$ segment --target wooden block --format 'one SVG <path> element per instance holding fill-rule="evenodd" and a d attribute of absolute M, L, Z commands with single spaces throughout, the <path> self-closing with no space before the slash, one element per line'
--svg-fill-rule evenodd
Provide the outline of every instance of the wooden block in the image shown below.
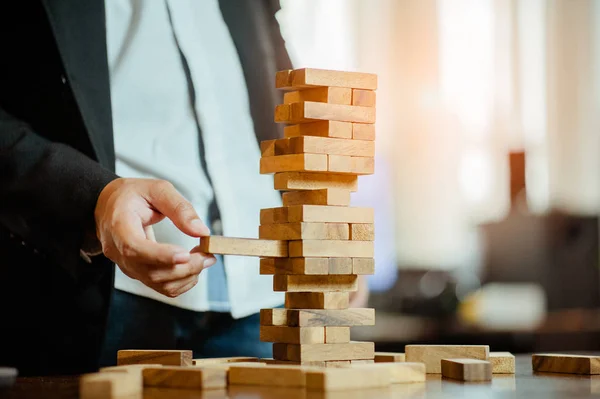
<path fill-rule="evenodd" d="M 354 123 L 352 125 L 352 138 L 355 140 L 374 141 L 376 135 L 375 126 L 374 124 Z"/>
<path fill-rule="evenodd" d="M 350 327 L 324 327 L 324 343 L 334 344 L 335 343 L 350 343 Z"/>
<path fill-rule="evenodd" d="M 469 382 L 484 381 L 490 381 L 492 378 L 492 367 L 490 362 L 488 361 L 472 359 L 441 359 L 441 373 L 443 377 Z"/>
<path fill-rule="evenodd" d="M 348 190 L 353 192 L 357 191 L 357 176 L 345 174 L 332 174 L 301 172 L 283 172 L 281 173 L 276 173 L 274 179 L 274 188 L 277 190 L 310 190 L 327 189 L 331 188 Z"/>
<path fill-rule="evenodd" d="M 82 399 L 101 399 L 127 397 L 141 396 L 143 388 L 140 378 L 132 373 L 118 372 L 102 372 L 104 373 L 85 374 L 80 378 L 79 387 L 79 397 Z"/>
<path fill-rule="evenodd" d="M 268 225 L 273 224 L 288 223 L 288 207 L 279 207 L 277 208 L 269 208 L 261 209 L 260 214 L 260 221 L 261 225 Z"/>
<path fill-rule="evenodd" d="M 103 367 L 99 369 L 99 372 L 115 372 L 132 373 L 141 375 L 141 371 L 146 368 L 151 367 L 159 367 L 161 364 L 130 364 L 132 365 L 113 366 Z"/>
<path fill-rule="evenodd" d="M 329 260 L 326 258 L 280 258 L 276 259 L 270 258 L 266 258 L 260 260 L 260 273 L 269 275 L 278 274 L 301 275 L 325 275 L 329 274 Z"/>
<path fill-rule="evenodd" d="M 343 173 L 362 175 L 374 174 L 374 158 L 370 157 L 357 157 L 342 155 L 328 155 L 328 172 Z M 314 154 L 318 156 L 323 154 Z"/>
<path fill-rule="evenodd" d="M 347 309 L 349 305 L 349 292 L 303 292 L 301 293 L 285 293 L 285 307 L 288 309 Z"/>
<path fill-rule="evenodd" d="M 532 363 L 533 371 L 540 372 L 563 373 L 573 374 L 596 375 L 600 374 L 600 356 L 571 355 L 567 354 L 534 354 L 532 357 Z"/>
<path fill-rule="evenodd" d="M 373 158 L 375 155 L 375 148 L 374 141 L 358 140 L 351 140 L 336 138 L 308 136 L 293 137 L 288 139 L 288 151 L 292 154 L 301 154 L 305 153 L 318 154 L 336 155 Z"/>
<path fill-rule="evenodd" d="M 310 344 L 325 343 L 325 327 L 298 327 L 276 326 L 260 326 L 260 340 L 264 342 L 275 342 L 295 344 Z"/>
<path fill-rule="evenodd" d="M 192 351 L 186 350 L 119 350 L 117 353 L 117 365 L 146 364 L 174 365 L 179 366 L 188 366 L 192 365 Z"/>
<path fill-rule="evenodd" d="M 268 367 L 250 367 L 246 366 L 240 367 L 231 367 L 229 371 L 229 384 L 234 385 L 262 385 L 282 387 L 304 387 L 306 384 L 306 379 L 304 369 L 298 366 L 282 366 L 272 365 Z"/>
<path fill-rule="evenodd" d="M 261 361 L 268 365 L 300 366 L 306 368 L 322 367 L 323 368 L 333 368 L 348 367 L 352 364 L 350 360 L 334 361 L 303 361 L 303 362 L 283 360 L 271 359 L 261 359 Z"/>
<path fill-rule="evenodd" d="M 372 258 L 374 255 L 374 246 L 373 241 L 344 241 L 330 240 L 326 241 L 322 240 L 301 240 L 297 241 L 289 241 L 289 257 L 343 257 Z"/>
<path fill-rule="evenodd" d="M 178 367 L 168 366 L 170 367 L 148 368 L 143 370 L 143 376 L 144 386 L 168 388 L 189 389 L 219 389 L 227 387 L 227 370 L 222 368 L 214 367 Z"/>
<path fill-rule="evenodd" d="M 388 373 L 382 372 L 381 369 L 369 367 L 355 367 L 351 368 L 306 369 L 306 386 L 307 390 L 325 391 L 340 390 L 355 390 L 378 387 L 387 387 L 390 383 L 390 377 Z M 364 397 L 371 397 L 370 395 Z"/>
<path fill-rule="evenodd" d="M 287 222 L 310 222 L 333 223 L 374 223 L 374 208 L 352 207 L 328 206 L 324 205 L 295 205 L 287 208 Z"/>
<path fill-rule="evenodd" d="M 304 345 L 293 344 L 277 343 L 273 344 L 273 358 L 280 360 L 305 361 L 321 361 L 342 360 L 365 359 L 373 358 L 374 350 L 374 344 L 371 342 L 349 342 L 351 343 L 329 344 L 302 344 Z"/>
<path fill-rule="evenodd" d="M 492 374 L 515 374 L 515 356 L 508 352 L 489 352 L 489 360 L 492 365 Z"/>
<path fill-rule="evenodd" d="M 485 345 L 406 345 L 405 350 L 406 358 L 406 362 L 420 362 L 425 363 L 428 374 L 441 374 L 441 359 L 454 359 L 458 358 L 463 359 L 489 360 L 489 346 Z"/>
<path fill-rule="evenodd" d="M 292 292 L 319 292 L 352 291 L 356 291 L 358 287 L 358 276 L 354 275 L 273 275 L 273 290 L 277 292 L 283 291 Z"/>
<path fill-rule="evenodd" d="M 193 359 L 193 365 L 198 366 L 203 366 L 219 364 L 238 363 L 258 362 L 260 360 L 255 357 L 220 357 L 218 358 L 203 358 Z"/>
<path fill-rule="evenodd" d="M 278 123 L 285 123 L 294 124 L 311 122 L 323 120 L 359 123 L 375 123 L 376 115 L 375 108 L 349 105 L 331 104 L 307 101 L 289 104 L 281 104 L 276 106 L 274 121 Z"/>
<path fill-rule="evenodd" d="M 320 190 L 296 191 L 292 191 L 283 193 L 282 198 L 284 207 L 287 207 L 297 205 L 320 205 L 343 206 L 350 206 L 350 190 L 340 189 L 318 189 Z"/>
<path fill-rule="evenodd" d="M 285 139 L 275 139 L 273 140 L 268 140 L 260 142 L 261 153 L 262 157 L 266 157 L 279 156 L 288 154 L 289 150 L 289 140 Z"/>
<path fill-rule="evenodd" d="M 421 363 L 391 362 L 365 364 L 363 360 L 354 360 L 350 363 L 352 368 L 357 368 L 355 367 L 378 369 L 382 373 L 389 373 L 390 383 L 394 384 L 405 383 L 425 382 L 426 379 L 425 364 Z"/>
<path fill-rule="evenodd" d="M 288 257 L 287 245 L 287 241 L 277 240 L 267 240 L 257 239 L 237 238 L 217 236 L 200 237 L 199 249 L 203 252 L 211 254 L 236 255 L 248 256 L 271 257 Z"/>
<path fill-rule="evenodd" d="M 329 275 L 348 275 L 352 274 L 352 258 L 329 258 Z"/>
<path fill-rule="evenodd" d="M 283 155 L 263 157 L 260 160 L 260 174 L 269 174 L 281 172 L 308 171 L 311 172 L 324 172 L 328 171 L 328 159 L 327 155 L 321 154 L 292 154 L 288 155 Z"/>
<path fill-rule="evenodd" d="M 328 120 L 324 121 L 318 121 L 293 125 L 291 125 L 284 127 L 284 137 L 288 138 L 302 136 L 312 136 L 327 137 L 347 139 L 352 139 L 353 131 L 353 124 L 349 122 L 331 121 Z"/>
<path fill-rule="evenodd" d="M 323 240 L 346 240 L 350 239 L 349 226 L 347 223 L 299 222 L 292 223 L 268 224 L 259 226 L 259 238 L 263 239 L 284 240 L 316 239 Z"/>
<path fill-rule="evenodd" d="M 367 241 L 373 241 L 375 237 L 374 228 L 374 224 L 370 223 L 354 223 L 350 225 L 350 240 Z"/>
<path fill-rule="evenodd" d="M 352 104 L 353 100 L 353 90 L 349 88 L 337 87 L 317 87 L 317 88 L 295 91 L 291 91 L 284 94 L 283 102 L 287 104 L 307 101 L 328 103 L 331 104 L 356 105 L 368 106 L 370 105 L 356 104 Z M 364 98 L 366 101 L 366 94 L 358 94 L 357 98 Z M 359 99 L 359 102 L 365 103 Z"/>
<path fill-rule="evenodd" d="M 354 105 L 370 107 L 376 107 L 376 95 L 375 91 L 370 90 L 356 89 L 352 89 L 352 99 L 351 104 Z"/>
<path fill-rule="evenodd" d="M 374 363 L 374 359 L 359 359 L 361 360 L 354 359 L 356 360 L 351 360 L 351 364 L 354 365 L 359 365 L 372 364 Z"/>
<path fill-rule="evenodd" d="M 300 327 L 360 326 L 375 325 L 375 316 L 374 309 L 366 308 L 352 308 L 349 309 L 262 309 L 260 313 L 260 325 L 272 325 Z"/>
<path fill-rule="evenodd" d="M 374 360 L 376 363 L 381 362 L 386 363 L 393 362 L 391 363 L 400 362 L 405 362 L 405 355 L 404 353 L 382 352 L 375 352 Z"/>
<path fill-rule="evenodd" d="M 373 258 L 352 258 L 353 265 L 353 269 L 352 274 L 361 275 L 367 275 L 374 274 L 375 270 L 375 262 Z"/>
<path fill-rule="evenodd" d="M 321 86 L 332 87 L 341 87 L 374 90 L 377 88 L 377 75 L 368 73 L 351 72 L 320 69 L 306 68 L 287 71 L 281 71 L 276 73 L 276 88 L 287 90 L 298 90 Z"/>

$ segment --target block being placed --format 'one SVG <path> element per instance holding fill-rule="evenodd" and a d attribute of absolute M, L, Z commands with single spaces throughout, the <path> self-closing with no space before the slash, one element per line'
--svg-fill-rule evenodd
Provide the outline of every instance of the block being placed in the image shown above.
<path fill-rule="evenodd" d="M 325 391 L 342 390 L 357 390 L 369 388 L 386 387 L 390 385 L 390 377 L 388 373 L 384 372 L 380 369 L 369 367 L 358 367 L 344 368 L 312 369 L 306 369 L 306 386 L 307 390 Z"/>
<path fill-rule="evenodd" d="M 288 222 L 310 222 L 333 223 L 373 223 L 374 219 L 374 212 L 373 208 L 355 207 L 325 206 L 317 205 L 296 205 L 287 208 L 287 218 Z M 349 233 L 348 237 L 351 237 Z"/>
<path fill-rule="evenodd" d="M 200 251 L 211 254 L 236 255 L 267 257 L 288 257 L 287 241 L 240 238 L 217 236 L 208 236 L 206 237 L 201 237 L 199 247 Z"/>
<path fill-rule="evenodd" d="M 286 126 L 284 129 L 284 137 L 288 138 L 300 136 L 310 136 L 329 137 L 347 139 L 352 139 L 353 131 L 353 124 L 349 122 L 331 121 L 318 121 L 314 122 L 304 123 Z"/>
<path fill-rule="evenodd" d="M 297 241 L 289 241 L 289 250 L 288 252 L 290 257 L 343 257 L 366 258 L 372 258 L 374 255 L 374 241 L 346 241 L 330 240 L 326 241 L 322 240 L 299 240 Z"/>
<path fill-rule="evenodd" d="M 192 365 L 192 351 L 188 350 L 119 350 L 117 353 L 117 365 L 148 364 L 170 365 L 181 366 L 188 366 Z"/>
<path fill-rule="evenodd" d="M 79 397 L 82 399 L 113 399 L 125 397 L 141 397 L 143 388 L 140 377 L 134 374 L 128 373 L 103 372 L 103 373 L 86 374 L 80 377 L 79 384 Z"/>
<path fill-rule="evenodd" d="M 278 274 L 301 275 L 325 275 L 329 274 L 329 258 L 264 258 L 260 260 L 260 273 L 270 275 Z"/>
<path fill-rule="evenodd" d="M 573 374 L 596 375 L 600 374 L 600 356 L 571 355 L 569 354 L 534 354 L 532 357 L 532 365 L 533 371 L 540 372 L 563 373 Z"/>
<path fill-rule="evenodd" d="M 288 309 L 347 309 L 349 305 L 349 292 L 298 292 L 296 293 L 285 293 L 285 307 Z"/>
<path fill-rule="evenodd" d="M 273 290 L 277 292 L 281 291 L 294 292 L 321 292 L 344 291 L 356 291 L 358 287 L 358 276 L 354 275 L 273 275 Z"/>
<path fill-rule="evenodd" d="M 374 354 L 374 343 L 370 342 L 352 342 L 348 343 L 326 344 L 302 344 L 304 345 L 277 343 L 273 343 L 273 358 L 280 360 L 303 361 L 321 361 L 342 360 L 365 359 L 372 359 Z"/>
<path fill-rule="evenodd" d="M 315 87 L 317 88 L 289 92 L 285 93 L 283 101 L 286 104 L 296 103 L 305 101 L 320 102 L 332 104 L 357 105 L 369 106 L 371 105 L 357 104 L 352 104 L 353 100 L 353 90 L 349 88 L 335 87 Z M 360 93 L 357 98 L 361 97 Z M 362 103 L 365 101 L 358 101 Z M 364 95 L 361 96 L 365 98 Z"/>
<path fill-rule="evenodd" d="M 352 139 L 357 140 L 374 141 L 376 133 L 374 124 L 354 123 L 352 125 Z"/>
<path fill-rule="evenodd" d="M 391 362 L 393 363 L 398 362 L 405 362 L 405 354 L 403 353 L 385 352 L 375 352 L 374 359 L 375 363 L 382 362 L 386 363 Z"/>
<path fill-rule="evenodd" d="M 144 386 L 153 387 L 188 389 L 221 389 L 227 387 L 227 369 L 219 367 L 185 367 L 166 366 L 157 368 L 147 368 L 142 371 L 143 376 Z"/>
<path fill-rule="evenodd" d="M 489 346 L 485 345 L 406 345 L 405 350 L 406 357 L 406 362 L 420 362 L 425 363 L 427 374 L 441 374 L 441 359 L 448 359 L 463 358 L 481 360 L 489 360 Z"/>
<path fill-rule="evenodd" d="M 375 154 L 375 146 L 373 141 L 359 140 L 355 139 L 351 140 L 325 137 L 305 136 L 299 136 L 281 140 L 287 140 L 287 151 L 292 154 L 301 154 L 305 153 L 335 155 L 355 157 L 360 157 L 373 158 Z"/>
<path fill-rule="evenodd" d="M 346 240 L 350 239 L 349 225 L 345 223 L 302 222 L 294 222 L 290 223 L 268 224 L 259 226 L 259 238 L 263 239 L 282 240 L 296 240 L 307 239 L 330 240 Z"/>
<path fill-rule="evenodd" d="M 374 90 L 352 89 L 352 99 L 351 104 L 354 105 L 370 107 L 376 107 L 376 94 Z"/>
<path fill-rule="evenodd" d="M 277 190 L 308 190 L 331 189 L 341 189 L 354 192 L 357 191 L 357 184 L 358 180 L 356 175 L 327 173 L 295 172 L 283 172 L 275 174 L 274 181 L 274 188 Z"/>
<path fill-rule="evenodd" d="M 325 330 L 324 337 L 325 338 L 324 343 L 334 344 L 335 343 L 350 343 L 350 327 L 325 327 L 324 330 Z"/>
<path fill-rule="evenodd" d="M 298 327 L 276 326 L 260 326 L 260 340 L 263 342 L 275 342 L 295 344 L 310 344 L 325 343 L 325 327 Z M 347 327 L 339 327 L 342 328 L 349 328 Z"/>
<path fill-rule="evenodd" d="M 260 174 L 271 174 L 281 172 L 300 172 L 304 171 L 311 172 L 328 172 L 328 157 L 324 154 L 290 154 L 288 155 L 283 155 L 263 157 L 260 160 Z"/>
<path fill-rule="evenodd" d="M 372 223 L 354 223 L 350 225 L 350 240 L 367 241 L 372 241 L 375 239 L 374 224 Z"/>
<path fill-rule="evenodd" d="M 260 325 L 275 325 L 299 327 L 320 327 L 343 326 L 361 326 L 374 325 L 375 321 L 375 316 L 374 309 L 366 308 L 352 308 L 348 309 L 262 309 L 260 313 Z"/>
<path fill-rule="evenodd" d="M 375 90 L 377 87 L 377 75 L 368 73 L 350 72 L 321 69 L 307 68 L 302 69 L 279 71 L 276 75 L 276 88 L 286 90 L 302 90 L 320 86 L 352 88 L 370 90 Z"/>
<path fill-rule="evenodd" d="M 489 360 L 492 365 L 492 374 L 515 374 L 515 356 L 508 352 L 489 352 Z"/>
<path fill-rule="evenodd" d="M 489 361 L 472 359 L 441 359 L 441 373 L 443 377 L 469 382 L 487 381 L 491 381 L 492 377 L 492 366 Z"/>
<path fill-rule="evenodd" d="M 193 365 L 198 366 L 203 366 L 219 364 L 238 363 L 242 362 L 244 363 L 253 362 L 257 362 L 260 360 L 255 357 L 243 357 L 230 357 L 208 358 L 203 358 L 193 359 Z"/>
<path fill-rule="evenodd" d="M 229 384 L 234 385 L 261 385 L 283 387 L 304 387 L 306 383 L 304 368 L 297 366 L 283 366 L 271 365 L 267 367 L 257 367 L 245 366 L 239 367 L 235 366 L 230 368 L 229 373 Z"/>

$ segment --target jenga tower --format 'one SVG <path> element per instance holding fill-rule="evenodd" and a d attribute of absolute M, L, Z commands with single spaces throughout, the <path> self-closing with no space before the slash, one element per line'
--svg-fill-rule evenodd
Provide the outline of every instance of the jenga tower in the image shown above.
<path fill-rule="evenodd" d="M 283 190 L 283 208 L 262 209 L 260 217 L 259 239 L 287 241 L 288 257 L 262 257 L 260 263 L 260 273 L 273 275 L 273 290 L 285 292 L 285 309 L 262 309 L 261 314 L 261 341 L 273 342 L 274 363 L 336 366 L 357 362 L 373 362 L 375 345 L 370 342 L 350 342 L 350 326 L 374 325 L 374 309 L 349 309 L 349 294 L 357 289 L 358 275 L 374 273 L 374 209 L 350 207 L 350 193 L 357 190 L 358 175 L 374 174 L 375 104 L 376 75 L 371 74 L 311 69 L 280 71 L 276 77 L 276 87 L 285 91 L 284 103 L 275 108 L 275 122 L 287 124 L 284 139 L 261 142 L 261 174 L 274 174 L 275 190 Z"/>

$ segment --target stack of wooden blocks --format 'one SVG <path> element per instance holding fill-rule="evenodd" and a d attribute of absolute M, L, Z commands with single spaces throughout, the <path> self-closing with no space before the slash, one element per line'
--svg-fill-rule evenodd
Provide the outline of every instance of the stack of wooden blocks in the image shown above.
<path fill-rule="evenodd" d="M 285 138 L 261 142 L 262 156 L 260 166 L 261 174 L 274 174 L 275 189 L 283 191 L 283 207 L 262 210 L 260 216 L 259 239 L 287 241 L 288 257 L 262 257 L 260 263 L 260 273 L 273 275 L 273 290 L 285 292 L 285 309 L 262 309 L 261 314 L 261 340 L 273 343 L 273 363 L 330 366 L 338 366 L 356 362 L 373 362 L 374 344 L 367 342 L 350 342 L 350 326 L 374 324 L 374 309 L 349 309 L 349 293 L 357 289 L 359 275 L 374 273 L 374 209 L 350 207 L 350 193 L 357 190 L 358 175 L 374 174 L 375 103 L 376 75 L 363 73 L 301 69 L 278 72 L 276 79 L 276 87 L 285 91 L 284 103 L 275 108 L 275 122 L 290 124 L 284 128 Z"/>

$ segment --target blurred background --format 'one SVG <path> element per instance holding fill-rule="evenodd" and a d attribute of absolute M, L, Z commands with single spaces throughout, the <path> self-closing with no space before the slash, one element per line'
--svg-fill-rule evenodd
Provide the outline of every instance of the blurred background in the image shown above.
<path fill-rule="evenodd" d="M 376 340 L 378 350 L 402 351 L 406 343 L 487 343 L 496 351 L 600 350 L 600 274 L 599 270 L 600 158 L 600 0 L 282 0 L 278 19 L 295 68 L 310 67 L 374 72 L 378 74 L 376 175 L 361 178 L 352 205 L 376 208 L 376 274 L 370 278 L 371 303 L 377 310 L 377 326 L 353 330 L 353 339 Z"/>

